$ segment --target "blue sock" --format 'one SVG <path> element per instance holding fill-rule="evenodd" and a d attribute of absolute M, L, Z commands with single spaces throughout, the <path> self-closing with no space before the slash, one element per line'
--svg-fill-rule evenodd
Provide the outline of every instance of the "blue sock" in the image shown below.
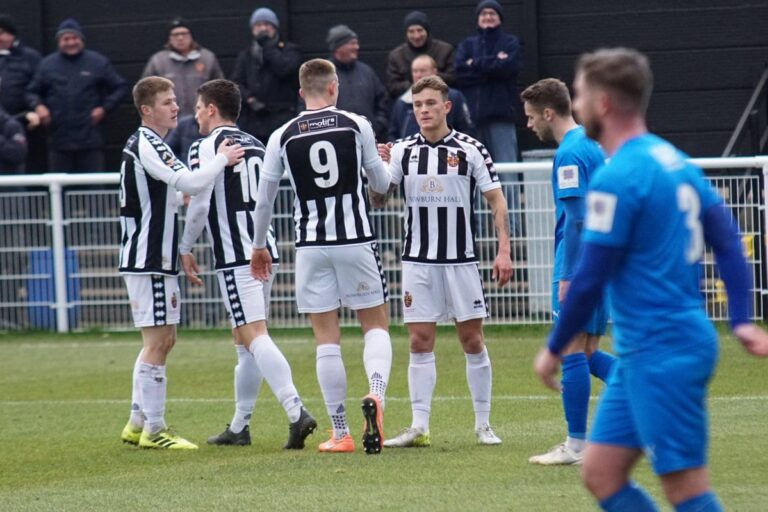
<path fill-rule="evenodd" d="M 602 351 L 596 350 L 589 359 L 589 367 L 590 373 L 604 382 L 606 382 L 612 368 L 616 360 L 616 357 L 609 353 Z"/>
<path fill-rule="evenodd" d="M 658 512 L 658 508 L 646 491 L 635 483 L 630 481 L 621 489 L 614 494 L 599 503 L 602 509 L 607 512 Z"/>
<path fill-rule="evenodd" d="M 676 512 L 722 512 L 724 509 L 717 496 L 714 492 L 709 491 L 689 499 L 676 505 L 675 508 Z"/>
<path fill-rule="evenodd" d="M 568 427 L 568 436 L 577 439 L 586 439 L 587 421 L 591 384 L 588 359 L 584 353 L 575 353 L 562 357 L 562 396 L 563 406 Z"/>

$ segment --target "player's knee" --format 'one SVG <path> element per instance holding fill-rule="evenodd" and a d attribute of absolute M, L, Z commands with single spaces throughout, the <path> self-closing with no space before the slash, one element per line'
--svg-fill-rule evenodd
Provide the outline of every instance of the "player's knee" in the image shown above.
<path fill-rule="evenodd" d="M 421 353 L 432 352 L 434 348 L 434 337 L 425 332 L 414 331 L 410 333 L 410 351 L 413 353 Z"/>

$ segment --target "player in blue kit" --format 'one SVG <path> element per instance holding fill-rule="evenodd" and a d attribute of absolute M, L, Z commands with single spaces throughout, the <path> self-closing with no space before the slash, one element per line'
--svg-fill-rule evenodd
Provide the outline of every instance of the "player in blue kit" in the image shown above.
<path fill-rule="evenodd" d="M 572 116 L 570 95 L 567 87 L 561 80 L 546 78 L 530 86 L 521 94 L 528 127 L 544 142 L 556 142 L 559 146 L 554 158 L 552 180 L 556 219 L 552 299 L 553 316 L 557 321 L 561 304 L 565 299 L 579 253 L 580 237 L 584 221 L 587 186 L 597 168 L 604 164 L 605 157 L 599 145 L 587 137 L 583 128 L 576 123 Z M 608 315 L 602 303 L 594 311 L 590 320 L 561 353 L 562 367 L 561 392 L 568 433 L 566 441 L 543 454 L 530 457 L 528 462 L 545 465 L 581 464 L 586 444 L 587 419 L 591 390 L 591 373 L 605 382 L 615 359 L 611 354 L 597 350 L 600 336 L 605 333 Z"/>
<path fill-rule="evenodd" d="M 645 114 L 652 88 L 652 75 L 647 58 L 637 51 L 618 48 L 582 55 L 576 69 L 574 108 L 588 135 L 602 145 L 611 161 L 597 172 L 590 185 L 581 257 L 555 329 L 534 363 L 537 374 L 546 385 L 555 389 L 560 352 L 585 323 L 606 287 L 610 303 L 617 361 L 600 402 L 584 458 L 582 476 L 586 485 L 605 511 L 654 511 L 659 509 L 646 492 L 628 479 L 632 469 L 643 453 L 647 454 L 667 497 L 677 511 L 720 511 L 723 507 L 710 487 L 707 463 L 707 389 L 718 359 L 717 333 L 705 313 L 699 287 L 699 262 L 706 242 L 712 247 L 728 293 L 732 332 L 752 355 L 768 356 L 768 333 L 751 322 L 751 280 L 735 222 L 717 193 L 704 180 L 701 170 L 686 161 L 684 155 L 665 141 L 647 132 Z"/>

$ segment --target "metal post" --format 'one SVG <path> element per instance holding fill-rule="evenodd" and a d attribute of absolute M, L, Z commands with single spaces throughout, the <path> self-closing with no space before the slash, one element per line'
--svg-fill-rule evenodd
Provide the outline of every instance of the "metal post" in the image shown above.
<path fill-rule="evenodd" d="M 763 189 L 762 198 L 760 201 L 760 206 L 763 210 L 764 219 L 763 230 L 761 234 L 763 242 L 763 254 L 768 256 L 768 233 L 764 232 L 768 229 L 768 206 L 765 201 L 768 200 L 768 162 L 764 163 L 762 168 L 763 180 Z M 766 298 L 768 298 L 768 289 L 762 289 L 763 315 L 765 315 Z M 763 260 L 763 265 L 766 278 L 766 283 L 768 283 L 768 261 Z"/>
<path fill-rule="evenodd" d="M 51 225 L 53 248 L 53 268 L 55 288 L 55 304 L 58 332 L 64 333 L 69 331 L 68 318 L 67 287 L 66 261 L 63 218 L 62 186 L 59 181 L 55 180 L 50 183 L 51 217 Z"/>

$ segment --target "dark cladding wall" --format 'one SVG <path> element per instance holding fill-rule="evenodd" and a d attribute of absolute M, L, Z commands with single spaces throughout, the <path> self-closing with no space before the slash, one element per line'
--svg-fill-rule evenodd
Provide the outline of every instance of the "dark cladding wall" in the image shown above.
<path fill-rule="evenodd" d="M 649 115 L 650 127 L 695 156 L 717 156 L 722 151 L 768 58 L 768 42 L 763 21 L 768 19 L 768 1 L 729 0 L 691 0 L 686 2 L 613 0 L 589 0 L 578 2 L 567 0 L 518 0 L 502 2 L 505 10 L 504 26 L 525 40 L 526 68 L 520 82 L 521 87 L 547 75 L 559 77 L 568 83 L 572 82 L 574 61 L 580 52 L 603 46 L 620 45 L 637 47 L 650 55 L 656 75 L 656 88 Z M 302 46 L 307 58 L 329 55 L 324 39 L 329 26 L 344 22 L 360 35 L 361 59 L 371 64 L 383 77 L 387 52 L 403 40 L 402 17 L 412 9 L 421 9 L 430 16 L 433 36 L 455 44 L 475 31 L 474 0 L 367 0 L 362 2 L 302 0 L 247 2 L 234 0 L 134 1 L 78 0 L 5 0 L 0 11 L 11 13 L 17 19 L 22 39 L 47 54 L 55 49 L 53 38 L 58 22 L 71 15 L 83 23 L 88 47 L 106 54 L 129 81 L 137 81 L 146 60 L 166 42 L 168 20 L 180 14 L 190 20 L 196 40 L 217 53 L 226 74 L 231 72 L 237 52 L 249 43 L 248 18 L 255 7 L 265 4 L 277 12 L 283 33 Z M 117 170 L 121 145 L 139 122 L 127 97 L 123 106 L 108 121 L 110 147 L 108 164 Z M 537 144 L 523 127 L 520 131 L 522 150 Z"/>

